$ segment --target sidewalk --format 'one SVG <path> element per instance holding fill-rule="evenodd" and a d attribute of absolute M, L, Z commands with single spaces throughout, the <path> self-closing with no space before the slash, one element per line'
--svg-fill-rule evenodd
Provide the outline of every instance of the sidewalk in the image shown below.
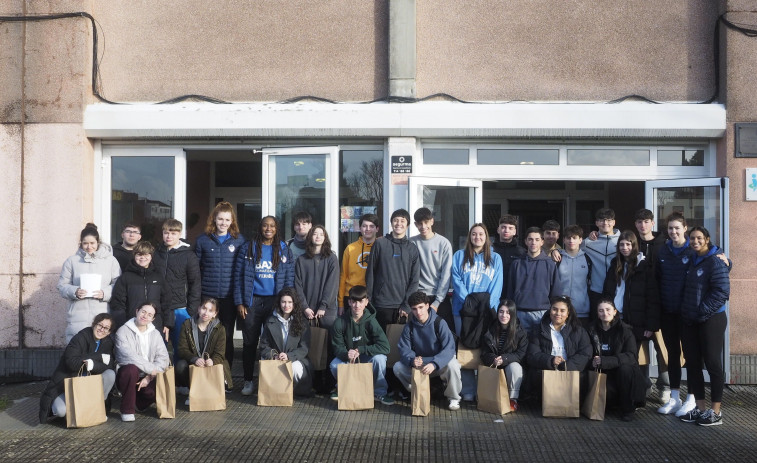
<path fill-rule="evenodd" d="M 602 462 L 619 461 L 658 462 L 724 462 L 757 460 L 757 386 L 733 386 L 726 389 L 723 403 L 724 425 L 707 428 L 681 422 L 674 417 L 656 414 L 656 395 L 630 424 L 620 421 L 617 412 L 609 412 L 604 422 L 585 419 L 542 419 L 540 407 L 533 403 L 524 403 L 519 412 L 501 417 L 476 410 L 475 405 L 464 403 L 458 412 L 446 410 L 446 402 L 433 402 L 429 417 L 411 417 L 409 404 L 400 402 L 393 406 L 377 405 L 373 411 L 338 412 L 336 402 L 325 397 L 297 400 L 292 408 L 257 407 L 255 396 L 245 397 L 240 394 L 241 379 L 235 375 L 237 389 L 228 395 L 226 411 L 189 413 L 183 397 L 179 395 L 176 420 L 159 420 L 153 408 L 137 415 L 136 423 L 122 423 L 115 403 L 106 424 L 88 429 L 65 429 L 65 420 L 56 420 L 46 425 L 38 425 L 38 401 L 46 382 L 0 386 L 0 397 L 8 397 L 9 407 L 0 414 L 0 461 L 202 461 L 289 461 L 312 462 L 437 461 L 538 461 L 549 463 L 561 461 Z"/>

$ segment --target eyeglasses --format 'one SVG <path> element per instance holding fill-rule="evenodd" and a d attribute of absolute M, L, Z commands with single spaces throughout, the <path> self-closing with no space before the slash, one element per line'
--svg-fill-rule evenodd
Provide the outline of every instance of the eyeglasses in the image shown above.
<path fill-rule="evenodd" d="M 111 326 L 107 326 L 102 324 L 103 323 L 99 323 L 95 325 L 96 329 L 103 331 L 108 332 L 111 330 Z"/>
<path fill-rule="evenodd" d="M 151 313 L 145 310 L 140 310 L 138 313 L 138 315 L 144 316 L 145 318 L 150 319 L 154 319 L 154 314 Z"/>
<path fill-rule="evenodd" d="M 123 233 L 128 234 L 137 234 L 137 235 L 141 234 L 141 232 L 136 230 L 124 230 Z"/>

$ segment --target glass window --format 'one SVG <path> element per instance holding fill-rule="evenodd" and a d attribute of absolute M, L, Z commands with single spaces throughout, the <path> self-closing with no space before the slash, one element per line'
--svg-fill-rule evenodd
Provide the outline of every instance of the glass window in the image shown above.
<path fill-rule="evenodd" d="M 632 149 L 568 149 L 568 165 L 605 166 L 648 166 L 650 163 L 650 154 L 649 150 Z"/>
<path fill-rule="evenodd" d="M 112 160 L 111 223 L 111 244 L 121 241 L 121 233 L 124 223 L 131 221 L 141 225 L 141 239 L 157 243 L 162 241 L 161 231 L 162 223 L 173 216 L 174 192 L 174 157 L 113 156 Z"/>
<path fill-rule="evenodd" d="M 659 218 L 658 222 L 661 230 L 667 230 L 666 218 L 673 212 L 681 213 L 686 219 L 687 225 L 690 229 L 694 226 L 702 226 L 708 229 L 711 235 L 711 243 L 722 246 L 722 232 L 720 228 L 721 206 L 721 190 L 719 186 L 694 186 L 692 187 L 679 187 L 657 188 L 655 200 L 656 206 L 655 216 Z"/>
<path fill-rule="evenodd" d="M 658 150 L 658 155 L 657 164 L 660 166 L 704 166 L 704 150 Z"/>
<path fill-rule="evenodd" d="M 321 155 L 288 155 L 286 156 L 272 156 L 271 160 L 275 165 L 275 215 L 280 221 L 286 237 L 290 236 L 293 232 L 292 216 L 297 212 L 305 211 L 311 214 L 313 224 L 325 224 L 326 181 L 325 164 L 325 157 Z"/>
<path fill-rule="evenodd" d="M 460 149 L 445 149 L 427 148 L 423 150 L 423 164 L 442 164 L 465 165 L 469 164 L 469 150 L 464 148 Z"/>
<path fill-rule="evenodd" d="M 433 211 L 434 221 L 434 232 L 446 237 L 451 243 L 454 250 L 465 248 L 465 242 L 471 222 L 469 210 L 474 196 L 472 187 L 461 187 L 433 185 L 423 186 L 423 206 Z"/>
<path fill-rule="evenodd" d="M 478 165 L 559 165 L 559 150 L 555 149 L 478 149 Z"/>
<path fill-rule="evenodd" d="M 261 187 L 262 167 L 260 162 L 246 161 L 219 161 L 215 163 L 215 188 L 234 187 L 240 187 L 244 188 L 257 187 Z"/>
<path fill-rule="evenodd" d="M 383 167 L 384 152 L 380 150 L 342 150 L 340 158 L 340 186 L 339 190 L 340 218 L 340 231 L 338 255 L 341 259 L 344 248 L 359 237 L 359 219 L 363 214 L 372 213 L 378 215 L 380 221 L 383 216 Z M 385 231 L 385 227 L 380 227 L 381 234 Z M 336 241 L 332 237 L 332 242 Z"/>

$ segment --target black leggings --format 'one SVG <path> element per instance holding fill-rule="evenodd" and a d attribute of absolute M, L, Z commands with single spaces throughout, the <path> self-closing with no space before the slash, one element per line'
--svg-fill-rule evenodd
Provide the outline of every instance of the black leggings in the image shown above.
<path fill-rule="evenodd" d="M 680 389 L 682 369 L 680 360 L 681 352 L 681 320 L 680 315 L 662 312 L 660 317 L 661 327 L 661 332 L 668 354 L 668 363 L 667 368 L 669 377 L 670 389 Z M 688 356 L 686 360 L 688 363 Z"/>
<path fill-rule="evenodd" d="M 705 389 L 704 376 L 702 371 L 705 365 L 710 377 L 712 402 L 722 402 L 725 380 L 722 357 L 727 319 L 725 312 L 715 314 L 706 321 L 689 325 L 683 324 L 681 331 L 681 336 L 686 364 L 689 389 L 697 400 L 705 400 Z"/>

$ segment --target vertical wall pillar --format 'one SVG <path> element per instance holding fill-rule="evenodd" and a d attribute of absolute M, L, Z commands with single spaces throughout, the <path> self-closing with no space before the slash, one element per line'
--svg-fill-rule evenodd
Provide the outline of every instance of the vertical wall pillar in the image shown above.
<path fill-rule="evenodd" d="M 387 159 L 385 159 L 385 176 L 384 180 L 386 197 L 383 221 L 383 231 L 388 232 L 390 228 L 389 225 L 389 218 L 394 210 L 401 208 L 407 209 L 409 204 L 408 195 L 408 176 L 416 172 L 418 162 L 415 160 L 418 149 L 417 139 L 413 137 L 390 137 L 387 142 Z M 400 158 L 405 162 L 412 162 L 412 173 L 393 173 L 392 159 L 394 159 Z"/>
<path fill-rule="evenodd" d="M 389 11 L 389 96 L 415 98 L 416 92 L 416 0 L 390 0 Z"/>

